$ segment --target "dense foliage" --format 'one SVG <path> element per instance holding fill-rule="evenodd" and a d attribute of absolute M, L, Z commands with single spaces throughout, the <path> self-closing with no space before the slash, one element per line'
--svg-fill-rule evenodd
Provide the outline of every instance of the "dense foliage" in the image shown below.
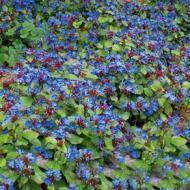
<path fill-rule="evenodd" d="M 164 1 L 132 0 L 38 0 L 0 0 L 0 146 L 0 190 L 86 190 L 90 189 L 109 190 L 135 190 L 139 189 L 186 190 L 190 185 L 190 125 L 189 120 L 190 114 L 190 0 L 168 0 Z"/>

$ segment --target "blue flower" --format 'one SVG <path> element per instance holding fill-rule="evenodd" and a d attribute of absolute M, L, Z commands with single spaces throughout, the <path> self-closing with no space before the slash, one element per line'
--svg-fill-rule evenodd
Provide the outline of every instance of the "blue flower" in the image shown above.
<path fill-rule="evenodd" d="M 61 172 L 58 170 L 48 170 L 47 169 L 46 174 L 48 177 L 53 177 L 53 179 L 57 181 L 61 179 Z"/>
<path fill-rule="evenodd" d="M 80 153 L 77 149 L 77 148 L 73 146 L 74 147 L 69 147 L 67 154 L 67 159 L 70 161 L 74 161 L 78 158 L 80 157 Z"/>
<path fill-rule="evenodd" d="M 168 123 L 170 127 L 175 128 L 176 128 L 180 120 L 180 117 L 178 115 L 174 115 L 170 117 Z"/>
<path fill-rule="evenodd" d="M 91 150 L 87 149 L 83 149 L 82 152 L 82 154 L 84 161 L 88 161 L 87 162 L 92 160 L 93 158 L 93 152 Z"/>
<path fill-rule="evenodd" d="M 51 185 L 53 182 L 52 178 L 46 178 L 45 177 L 44 182 L 46 185 Z"/>
<path fill-rule="evenodd" d="M 41 147 L 35 147 L 35 150 L 37 153 L 38 154 L 44 158 L 47 159 L 51 159 L 53 154 L 51 154 L 53 153 L 48 150 Z"/>
<path fill-rule="evenodd" d="M 112 183 L 113 183 L 113 189 L 115 190 L 122 189 L 126 189 L 128 186 L 128 184 L 126 180 L 124 180 L 114 179 Z"/>
<path fill-rule="evenodd" d="M 77 176 L 81 178 L 85 181 L 88 181 L 86 180 L 90 179 L 91 175 L 91 173 L 89 169 L 83 164 L 80 164 L 78 168 L 77 169 Z"/>
<path fill-rule="evenodd" d="M 36 162 L 36 158 L 32 153 L 28 153 L 25 155 L 25 159 L 26 157 L 28 159 L 30 163 L 35 163 Z"/>
<path fill-rule="evenodd" d="M 12 180 L 8 177 L 3 175 L 0 175 L 0 184 L 1 182 L 0 186 L 0 190 L 5 190 L 9 189 L 10 190 L 14 190 L 15 188 L 14 189 L 14 184 Z"/>
<path fill-rule="evenodd" d="M 77 190 L 77 186 L 74 184 L 69 184 L 69 190 Z"/>
<path fill-rule="evenodd" d="M 10 169 L 14 169 L 20 172 L 22 171 L 25 165 L 23 160 L 19 159 L 14 159 L 16 160 L 12 160 L 8 162 L 8 166 Z"/>

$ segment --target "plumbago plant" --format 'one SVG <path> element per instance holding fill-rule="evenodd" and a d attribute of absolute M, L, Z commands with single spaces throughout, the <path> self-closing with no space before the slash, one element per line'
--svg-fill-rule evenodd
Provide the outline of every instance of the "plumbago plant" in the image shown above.
<path fill-rule="evenodd" d="M 189 0 L 168 1 L 128 0 L 41 0 L 0 0 L 0 146 L 0 190 L 114 190 L 151 190 L 155 189 L 168 190 L 187 190 L 190 185 L 190 114 L 190 4 Z"/>

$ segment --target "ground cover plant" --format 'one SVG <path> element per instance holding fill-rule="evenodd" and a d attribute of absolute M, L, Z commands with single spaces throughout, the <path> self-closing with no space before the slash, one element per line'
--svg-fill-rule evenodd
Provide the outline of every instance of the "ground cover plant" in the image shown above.
<path fill-rule="evenodd" d="M 188 190 L 190 186 L 190 51 L 190 0 L 168 0 L 164 1 L 148 0 L 57 0 L 0 0 L 0 190 L 114 190 L 151 190 L 155 189 L 168 190 Z"/>

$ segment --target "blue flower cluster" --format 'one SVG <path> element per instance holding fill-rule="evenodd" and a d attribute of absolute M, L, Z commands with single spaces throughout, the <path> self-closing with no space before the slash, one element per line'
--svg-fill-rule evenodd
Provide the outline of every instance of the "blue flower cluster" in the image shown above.
<path fill-rule="evenodd" d="M 22 190 L 31 189 L 79 190 L 94 189 L 108 190 L 143 189 L 188 189 L 190 174 L 189 169 L 190 157 L 189 153 L 190 131 L 190 40 L 189 30 L 190 2 L 186 0 L 173 1 L 123 0 L 85 0 L 77 1 L 45 0 L 41 1 L 29 0 L 0 0 L 0 65 L 0 174 L 0 189 L 18 189 Z"/>
<path fill-rule="evenodd" d="M 9 189 L 10 190 L 14 190 L 15 188 L 14 189 L 14 184 L 12 180 L 7 177 L 3 175 L 0 175 L 0 190 L 5 190 Z"/>

